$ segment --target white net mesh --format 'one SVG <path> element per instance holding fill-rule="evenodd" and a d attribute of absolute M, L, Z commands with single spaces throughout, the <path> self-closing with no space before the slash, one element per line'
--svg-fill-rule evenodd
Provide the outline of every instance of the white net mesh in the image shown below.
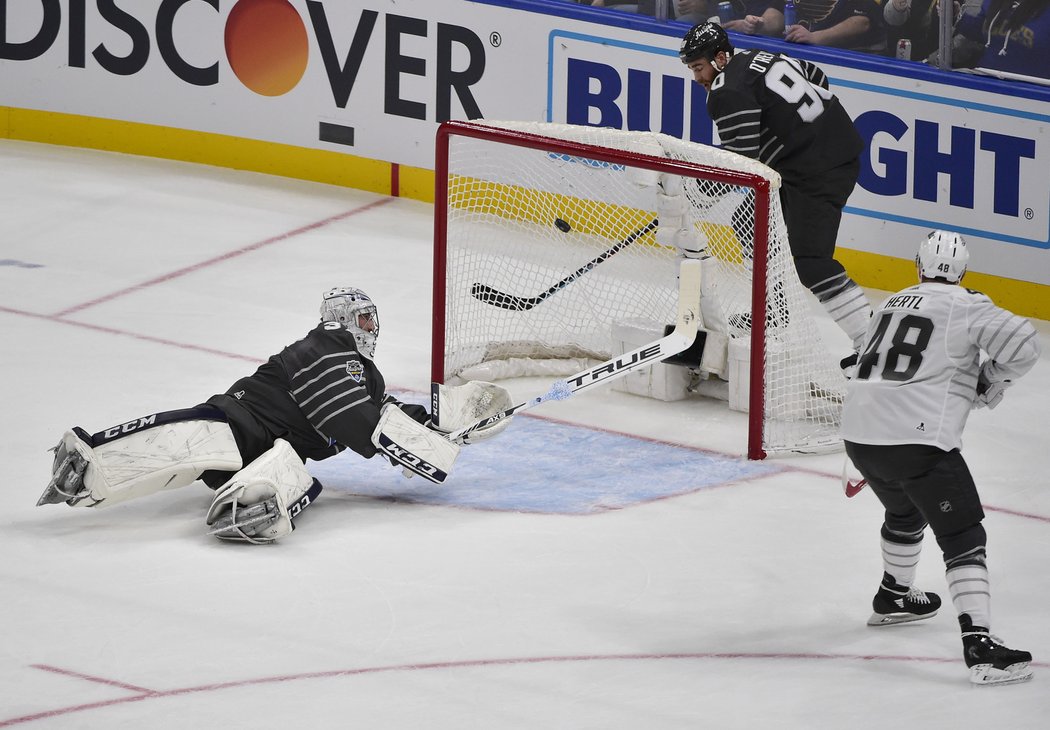
<path fill-rule="evenodd" d="M 790 254 L 778 196 L 779 176 L 765 165 L 731 153 L 660 134 L 555 124 L 487 121 L 460 127 L 486 130 L 481 137 L 451 133 L 447 164 L 446 230 L 444 244 L 446 270 L 444 311 L 437 314 L 444 327 L 443 377 L 498 377 L 505 364 L 504 376 L 551 372 L 551 362 L 568 361 L 565 375 L 579 370 L 580 357 L 603 361 L 611 356 L 613 323 L 627 321 L 674 322 L 677 297 L 677 249 L 669 243 L 706 249 L 703 283 L 705 327 L 746 342 L 751 337 L 753 260 L 756 235 L 755 188 L 713 180 L 724 170 L 767 179 L 771 187 L 769 219 L 758 224 L 768 231 L 768 250 L 760 254 L 767 265 L 763 371 L 762 448 L 769 453 L 835 446 L 845 380 L 819 335 Z M 527 147 L 518 132 L 588 145 L 569 154 Z M 689 164 L 691 170 L 649 170 L 638 166 L 638 155 Z"/>

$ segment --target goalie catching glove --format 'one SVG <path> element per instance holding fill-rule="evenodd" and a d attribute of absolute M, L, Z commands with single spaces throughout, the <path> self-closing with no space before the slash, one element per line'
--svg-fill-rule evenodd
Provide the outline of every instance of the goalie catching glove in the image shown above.
<path fill-rule="evenodd" d="M 506 389 L 492 383 L 481 381 L 471 381 L 461 386 L 450 386 L 436 383 L 432 384 L 431 426 L 437 431 L 448 434 L 498 414 L 513 407 L 510 394 Z M 508 416 L 489 425 L 466 434 L 458 442 L 469 444 L 489 438 L 502 432 L 508 426 L 512 416 Z"/>

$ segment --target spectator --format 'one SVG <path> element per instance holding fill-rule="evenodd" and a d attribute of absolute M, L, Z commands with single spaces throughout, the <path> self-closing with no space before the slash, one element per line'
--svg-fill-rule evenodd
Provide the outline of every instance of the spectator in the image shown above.
<path fill-rule="evenodd" d="M 898 40 L 909 39 L 913 45 L 908 60 L 924 60 L 939 49 L 939 23 L 938 0 L 886 0 L 882 10 L 887 33 L 887 55 L 894 55 Z"/>
<path fill-rule="evenodd" d="M 736 0 L 733 3 L 734 19 L 726 21 L 721 25 L 727 30 L 752 35 L 761 35 L 779 37 L 783 36 L 784 28 L 784 16 L 783 12 L 784 0 Z"/>
<path fill-rule="evenodd" d="M 798 23 L 785 28 L 785 37 L 789 42 L 834 47 L 882 54 L 886 48 L 886 34 L 881 10 L 876 0 L 803 0 L 796 3 Z"/>
<path fill-rule="evenodd" d="M 706 21 L 708 18 L 718 14 L 717 0 L 674 0 L 674 18 L 692 25 Z"/>
<path fill-rule="evenodd" d="M 961 59 L 959 63 L 953 62 L 956 66 L 973 66 L 1020 75 L 1050 78 L 1050 13 L 1046 12 L 1050 4 L 1050 0 L 985 0 L 977 15 L 962 14 L 956 26 L 957 33 L 968 39 L 979 41 L 985 45 L 983 51 L 976 61 Z"/>
<path fill-rule="evenodd" d="M 588 4 L 595 7 L 605 7 L 618 11 L 636 13 L 653 17 L 662 17 L 679 20 L 693 24 L 701 22 L 717 13 L 717 0 L 581 0 L 582 4 Z M 657 12 L 662 9 L 663 13 Z"/>
<path fill-rule="evenodd" d="M 583 0 L 581 4 L 588 4 L 594 7 L 604 7 L 624 12 L 638 13 L 638 3 L 634 2 L 621 0 L 592 0 L 589 2 Z"/>

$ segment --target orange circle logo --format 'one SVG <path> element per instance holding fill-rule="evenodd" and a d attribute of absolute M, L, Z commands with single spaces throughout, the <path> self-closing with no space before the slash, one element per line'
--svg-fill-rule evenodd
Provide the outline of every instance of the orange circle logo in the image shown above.
<path fill-rule="evenodd" d="M 286 0 L 239 0 L 228 16 L 225 29 L 225 42 L 226 54 L 233 71 L 244 86 L 256 93 L 265 96 L 281 96 L 295 87 L 305 73 L 308 57 L 308 37 L 303 21 L 296 9 Z"/>

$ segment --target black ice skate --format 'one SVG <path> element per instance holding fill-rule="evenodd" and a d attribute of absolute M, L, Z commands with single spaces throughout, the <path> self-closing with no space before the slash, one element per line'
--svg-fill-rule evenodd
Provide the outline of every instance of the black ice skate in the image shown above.
<path fill-rule="evenodd" d="M 88 435 L 78 428 L 73 431 L 67 432 L 60 441 L 51 451 L 55 453 L 52 470 L 52 477 L 38 501 L 37 506 L 64 502 L 73 505 L 87 496 L 87 491 L 83 481 L 88 462 L 75 447 L 76 440 L 91 439 Z"/>
<path fill-rule="evenodd" d="M 1033 673 L 1029 666 L 1032 656 L 1029 652 L 1007 648 L 998 638 L 991 635 L 986 628 L 974 626 L 968 614 L 960 614 L 959 619 L 962 635 L 965 662 L 970 669 L 970 683 L 981 685 L 1016 683 L 1032 679 Z"/>
<path fill-rule="evenodd" d="M 913 587 L 907 588 L 899 585 L 888 573 L 884 573 L 882 584 L 872 602 L 873 612 L 867 623 L 870 626 L 884 626 L 927 619 L 935 616 L 941 604 L 941 599 L 936 593 L 925 592 Z"/>

